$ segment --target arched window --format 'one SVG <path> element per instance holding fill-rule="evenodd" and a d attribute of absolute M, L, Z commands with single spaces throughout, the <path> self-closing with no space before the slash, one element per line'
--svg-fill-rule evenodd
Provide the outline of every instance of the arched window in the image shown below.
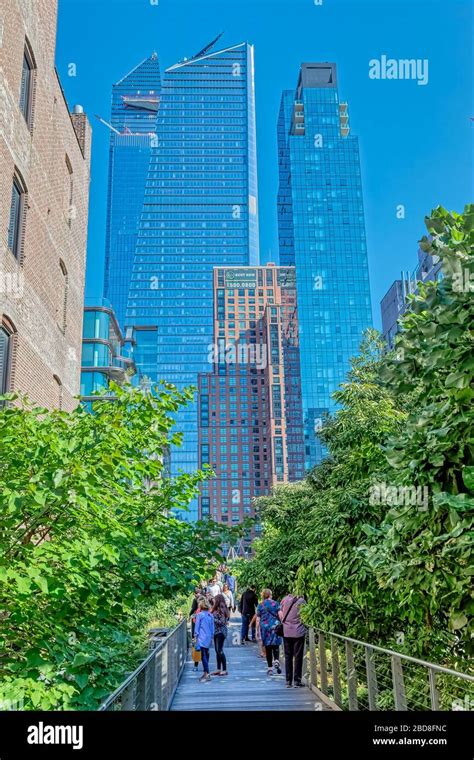
<path fill-rule="evenodd" d="M 11 251 L 17 260 L 22 264 L 23 245 L 25 229 L 27 202 L 27 189 L 19 171 L 15 169 L 13 177 L 8 230 L 8 246 Z"/>
<path fill-rule="evenodd" d="M 67 173 L 67 185 L 66 189 L 67 195 L 67 220 L 70 228 L 72 224 L 72 220 L 76 217 L 74 202 L 74 183 L 73 170 L 72 165 L 69 158 L 67 153 L 65 158 Z"/>
<path fill-rule="evenodd" d="M 61 379 L 57 375 L 53 375 L 53 377 L 57 385 L 58 389 L 57 404 L 57 408 L 62 411 L 63 405 L 63 387 Z"/>
<path fill-rule="evenodd" d="M 14 337 L 16 333 L 13 323 L 5 316 L 3 316 L 0 325 L 0 395 L 11 391 L 11 382 L 13 350 L 14 344 Z M 1 401 L 0 405 L 4 405 Z"/>
<path fill-rule="evenodd" d="M 32 49 L 29 41 L 25 39 L 20 90 L 19 107 L 24 117 L 29 130 L 32 131 L 33 124 L 36 78 L 36 65 Z"/>
<path fill-rule="evenodd" d="M 62 277 L 62 286 L 60 292 L 60 301 L 59 301 L 57 318 L 61 331 L 65 334 L 67 326 L 67 317 L 68 295 L 68 274 L 67 269 L 63 261 L 60 258 L 59 264 Z"/>

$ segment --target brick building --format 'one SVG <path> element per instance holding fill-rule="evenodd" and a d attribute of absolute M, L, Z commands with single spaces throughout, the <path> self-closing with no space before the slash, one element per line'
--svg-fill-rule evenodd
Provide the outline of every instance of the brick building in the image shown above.
<path fill-rule="evenodd" d="M 209 361 L 212 365 L 212 372 L 199 374 L 199 465 L 209 464 L 217 476 L 202 485 L 199 500 L 199 516 L 230 524 L 238 524 L 246 517 L 256 517 L 252 498 L 267 494 L 276 483 L 298 480 L 304 478 L 304 448 L 299 353 L 298 324 L 294 268 L 269 266 L 232 268 L 220 267 L 214 268 L 214 343 L 209 348 Z"/>
<path fill-rule="evenodd" d="M 15 390 L 26 394 L 35 402 L 47 407 L 74 408 L 80 385 L 82 320 L 87 228 L 91 131 L 88 120 L 79 105 L 69 112 L 54 64 L 57 9 L 57 0 L 42 0 L 41 4 L 12 0 L 3 3 L 0 25 L 0 392 Z"/>

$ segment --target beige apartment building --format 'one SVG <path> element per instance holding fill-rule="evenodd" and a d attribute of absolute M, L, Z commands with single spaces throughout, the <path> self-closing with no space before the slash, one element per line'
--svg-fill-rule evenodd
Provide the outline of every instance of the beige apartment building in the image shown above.
<path fill-rule="evenodd" d="M 198 420 L 199 468 L 210 465 L 216 476 L 200 485 L 199 517 L 233 525 L 241 523 L 246 518 L 256 516 L 254 498 L 270 494 L 272 488 L 279 483 L 301 480 L 304 476 L 304 447 L 297 304 L 295 271 L 293 267 L 279 267 L 269 263 L 260 267 L 214 267 L 214 341 L 209 347 L 208 360 L 213 369 L 198 376 L 199 401 Z M 252 539 L 261 527 L 257 524 L 244 538 L 244 548 L 248 549 Z"/>
<path fill-rule="evenodd" d="M 76 406 L 80 387 L 81 347 L 90 167 L 91 127 L 81 107 L 76 105 L 70 114 L 55 67 L 57 0 L 0 0 L 0 379 L 0 392 L 15 391 L 25 394 L 37 404 L 69 410 Z"/>

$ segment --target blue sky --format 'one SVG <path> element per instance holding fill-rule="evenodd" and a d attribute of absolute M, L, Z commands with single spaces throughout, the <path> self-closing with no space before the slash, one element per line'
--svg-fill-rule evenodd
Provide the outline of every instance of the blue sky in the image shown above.
<path fill-rule="evenodd" d="M 96 298 L 102 294 L 109 131 L 93 118 L 96 113 L 108 118 L 110 114 L 111 85 L 156 49 L 163 69 L 199 51 L 222 30 L 226 30 L 220 47 L 247 40 L 255 45 L 261 254 L 262 262 L 278 259 L 276 200 L 278 173 L 276 126 L 281 90 L 295 87 L 301 61 L 336 61 L 340 96 L 349 103 L 350 124 L 360 143 L 374 322 L 380 326 L 379 301 L 400 271 L 415 268 L 417 241 L 424 232 L 423 216 L 439 204 L 458 211 L 473 198 L 473 103 L 473 36 L 472 7 L 469 0 L 323 0 L 320 6 L 313 0 L 157 0 L 105 0 L 59 0 L 57 67 L 69 104 L 81 103 L 94 126 L 86 295 Z M 429 83 L 422 87 L 415 81 L 369 79 L 369 60 L 383 56 L 396 59 L 429 59 Z M 398 205 L 405 206 L 405 219 L 396 218 Z M 76 76 L 68 76 L 70 63 L 75 63 Z"/>

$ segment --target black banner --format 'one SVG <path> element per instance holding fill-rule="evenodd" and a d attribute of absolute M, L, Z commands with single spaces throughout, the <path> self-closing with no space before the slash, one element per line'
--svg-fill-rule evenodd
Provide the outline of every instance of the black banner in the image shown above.
<path fill-rule="evenodd" d="M 329 753 L 336 758 L 344 751 L 355 753 L 362 758 L 370 757 L 449 758 L 456 760 L 472 760 L 472 712 L 428 713 L 284 712 L 195 712 L 100 713 L 0 712 L 0 760 L 20 760 L 25 757 L 52 758 L 132 757 L 136 760 L 143 754 L 149 757 L 180 754 L 187 749 L 193 755 L 219 745 L 226 756 L 229 749 L 254 755 L 259 736 L 274 737 L 276 751 L 288 740 L 299 755 L 305 746 L 312 748 L 311 756 Z"/>

